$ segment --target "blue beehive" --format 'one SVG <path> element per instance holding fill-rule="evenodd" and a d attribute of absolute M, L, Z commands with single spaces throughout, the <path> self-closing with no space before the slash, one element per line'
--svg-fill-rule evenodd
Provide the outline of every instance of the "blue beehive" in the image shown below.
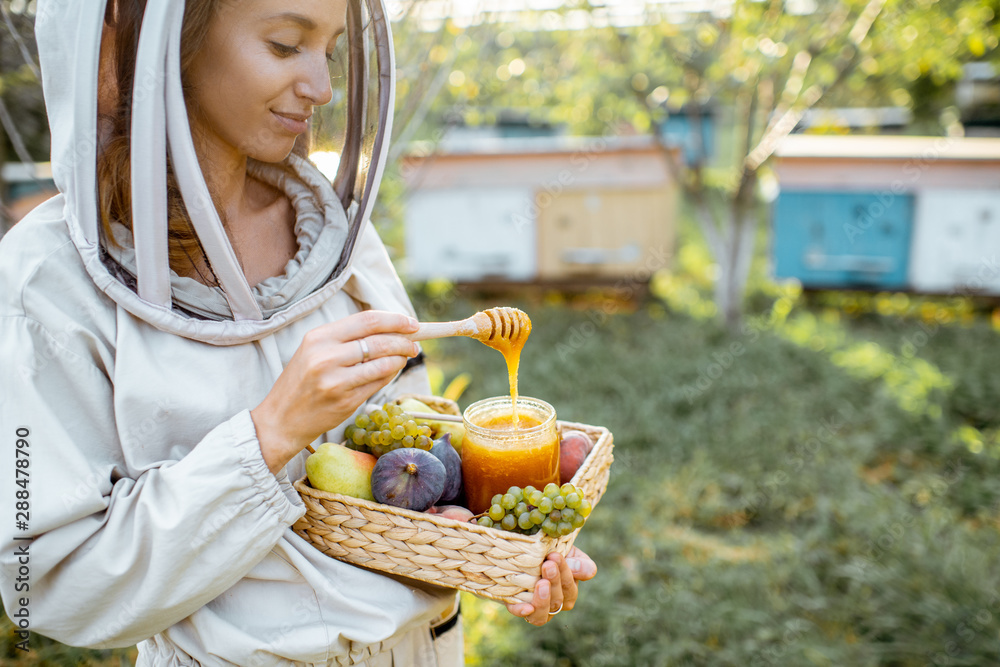
<path fill-rule="evenodd" d="M 1000 225 L 992 224 L 1000 215 L 1000 140 L 947 137 L 857 136 L 823 136 L 795 135 L 787 137 L 776 152 L 775 171 L 781 188 L 773 210 L 772 260 L 775 278 L 797 278 L 806 288 L 828 288 L 918 291 L 928 293 L 1000 293 L 1000 271 L 988 260 L 1000 253 Z"/>
<path fill-rule="evenodd" d="M 691 119 L 692 111 L 686 108 L 670 115 L 661 128 L 662 135 L 670 144 L 681 148 L 685 161 L 688 165 L 712 163 L 715 153 L 715 124 L 714 113 L 710 107 L 700 107 L 692 112 L 697 116 L 697 122 Z"/>
<path fill-rule="evenodd" d="M 905 287 L 908 273 L 908 259 L 912 233 L 914 208 L 912 196 L 896 196 L 886 205 L 877 192 L 844 192 L 809 190 L 782 191 L 775 205 L 773 251 L 775 276 L 779 278 L 797 278 L 807 287 L 823 288 L 840 287 L 871 289 L 896 289 Z"/>

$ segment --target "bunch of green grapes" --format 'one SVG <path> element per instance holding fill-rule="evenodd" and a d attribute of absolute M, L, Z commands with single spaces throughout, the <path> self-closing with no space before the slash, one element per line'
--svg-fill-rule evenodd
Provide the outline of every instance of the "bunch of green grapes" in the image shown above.
<path fill-rule="evenodd" d="M 496 494 L 488 511 L 476 521 L 479 525 L 532 535 L 540 531 L 551 537 L 557 538 L 583 526 L 593 507 L 580 489 L 569 483 L 559 486 L 551 482 L 541 491 L 532 486 L 521 487 L 511 486 L 505 494 Z"/>
<path fill-rule="evenodd" d="M 345 438 L 348 446 L 363 451 L 369 451 L 377 457 L 399 448 L 416 448 L 428 451 L 433 447 L 432 432 L 430 426 L 418 423 L 398 405 L 391 403 L 386 403 L 383 408 L 375 410 L 369 414 L 361 414 L 356 417 L 354 424 L 348 425 L 345 431 Z"/>

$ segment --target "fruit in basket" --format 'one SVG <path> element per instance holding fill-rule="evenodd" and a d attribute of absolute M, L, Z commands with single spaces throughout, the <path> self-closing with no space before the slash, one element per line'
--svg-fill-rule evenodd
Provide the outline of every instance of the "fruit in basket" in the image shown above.
<path fill-rule="evenodd" d="M 396 403 L 405 411 L 411 413 L 433 413 L 438 412 L 425 403 L 417 399 L 411 397 L 407 397 L 398 400 Z"/>
<path fill-rule="evenodd" d="M 506 494 L 496 494 L 488 511 L 477 520 L 480 525 L 531 535 L 541 531 L 550 537 L 556 538 L 566 535 L 583 526 L 592 509 L 590 501 L 585 498 L 583 491 L 571 484 L 557 485 L 551 482 L 542 491 L 529 486 L 523 488 L 510 487 Z"/>
<path fill-rule="evenodd" d="M 464 425 L 461 423 L 438 421 L 428 421 L 423 422 L 431 427 L 435 438 L 439 438 L 448 433 L 451 437 L 451 444 L 458 454 L 461 454 L 463 444 L 466 433 Z"/>
<path fill-rule="evenodd" d="M 462 487 L 462 459 L 451 443 L 451 433 L 445 433 L 442 437 L 434 442 L 430 452 L 444 464 L 446 472 L 446 479 L 444 489 L 440 500 L 447 502 L 453 501 L 460 495 Z"/>
<path fill-rule="evenodd" d="M 580 467 L 593 447 L 593 443 L 588 435 L 580 431 L 571 430 L 563 433 L 560 443 L 560 483 L 568 483 Z"/>
<path fill-rule="evenodd" d="M 430 426 L 419 424 L 401 406 L 394 403 L 386 403 L 383 407 L 366 414 L 357 415 L 354 424 L 349 424 L 345 430 L 345 438 L 351 447 L 363 451 L 367 449 L 377 457 L 400 448 L 415 448 L 427 451 L 431 449 L 433 431 Z"/>
<path fill-rule="evenodd" d="M 376 463 L 375 457 L 369 454 L 351 450 L 341 444 L 323 443 L 306 459 L 306 472 L 310 483 L 314 488 L 324 491 L 346 495 L 367 500 L 374 500 L 371 483 L 371 476 Z"/>
<path fill-rule="evenodd" d="M 433 506 L 440 498 L 445 489 L 446 471 L 444 464 L 429 452 L 414 448 L 401 448 L 389 452 L 378 458 L 371 475 L 372 493 L 378 502 L 405 509 L 424 511 Z"/>
<path fill-rule="evenodd" d="M 456 505 L 442 505 L 440 506 L 434 506 L 425 511 L 429 514 L 433 514 L 441 516 L 445 518 L 454 519 L 464 523 L 470 520 L 474 517 L 473 513 L 468 509 L 464 507 Z"/>
<path fill-rule="evenodd" d="M 465 435 L 465 426 L 461 423 L 449 422 L 430 419 L 416 419 L 417 424 L 429 426 L 432 430 L 434 440 L 441 438 L 446 433 L 451 434 L 451 444 L 460 455 Z M 407 397 L 399 400 L 397 404 L 409 413 L 437 413 L 438 411 L 419 400 L 411 397 Z"/>

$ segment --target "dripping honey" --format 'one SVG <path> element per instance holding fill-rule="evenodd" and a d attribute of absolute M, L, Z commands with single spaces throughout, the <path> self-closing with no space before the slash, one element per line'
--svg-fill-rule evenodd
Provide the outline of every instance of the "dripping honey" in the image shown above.
<path fill-rule="evenodd" d="M 525 313 L 515 309 L 499 309 L 507 312 L 510 317 L 509 321 L 499 315 L 498 309 L 486 311 L 491 321 L 491 332 L 479 338 L 486 345 L 501 352 L 504 357 L 507 367 L 512 406 L 513 424 L 516 428 L 519 419 L 519 415 L 517 407 L 519 362 L 522 349 L 531 331 L 531 320 Z"/>

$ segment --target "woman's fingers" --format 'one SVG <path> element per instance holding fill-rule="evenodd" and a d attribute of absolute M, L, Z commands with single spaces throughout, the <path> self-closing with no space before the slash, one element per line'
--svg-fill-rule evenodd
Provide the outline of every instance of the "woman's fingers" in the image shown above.
<path fill-rule="evenodd" d="M 576 599 L 576 584 L 564 559 L 558 554 L 551 554 L 543 564 L 541 570 L 542 577 L 536 582 L 531 603 L 509 604 L 507 606 L 509 612 L 526 620 L 533 625 L 541 626 L 548 622 L 558 612 L 572 607 Z"/>
<path fill-rule="evenodd" d="M 549 554 L 547 561 L 543 562 L 542 571 L 543 577 L 550 582 L 550 601 L 547 610 L 550 614 L 559 612 L 566 608 L 566 583 L 564 579 L 564 573 L 560 567 L 560 562 L 564 562 L 561 556 L 557 553 Z M 569 584 L 572 588 L 571 595 L 574 602 L 576 597 L 575 583 L 570 575 Z M 573 607 L 571 603 L 569 608 Z"/>
<path fill-rule="evenodd" d="M 414 357 L 419 353 L 419 348 L 416 343 L 410 341 L 403 336 L 384 334 L 377 334 L 343 344 L 352 358 L 346 360 L 348 364 L 352 361 L 359 363 L 389 356 Z M 368 360 L 363 359 L 363 349 L 360 341 L 363 341 L 368 352 Z"/>
<path fill-rule="evenodd" d="M 567 560 L 558 553 L 553 553 L 548 556 L 549 562 L 558 566 L 559 574 L 558 580 L 561 585 L 561 592 L 560 596 L 563 610 L 571 610 L 575 605 L 578 595 L 578 587 L 573 573 Z"/>
<path fill-rule="evenodd" d="M 350 386 L 349 391 L 358 397 L 359 405 L 364 404 L 366 400 L 383 388 L 405 367 L 406 357 L 384 357 L 355 366 L 344 371 L 348 378 L 347 382 Z"/>
<path fill-rule="evenodd" d="M 547 622 L 549 618 L 551 590 L 551 583 L 548 579 L 543 577 L 536 584 L 531 605 L 533 610 L 525 619 L 530 623 L 534 625 L 543 625 Z"/>
<path fill-rule="evenodd" d="M 550 587 L 550 582 L 543 577 L 536 582 L 531 603 L 505 604 L 511 614 L 523 618 L 529 623 L 536 625 L 543 625 L 548 619 Z"/>
<path fill-rule="evenodd" d="M 596 564 L 586 553 L 574 546 L 567 557 L 567 562 L 574 579 L 578 581 L 586 581 L 592 579 L 596 576 L 597 570 Z"/>
<path fill-rule="evenodd" d="M 416 356 L 419 352 L 419 346 L 400 335 L 380 334 L 342 343 L 329 342 L 332 347 L 318 347 L 313 350 L 314 360 L 325 366 L 332 365 L 338 367 L 347 368 L 379 359 L 389 357 L 401 357 L 405 359 Z"/>
<path fill-rule="evenodd" d="M 335 344 L 331 347 L 324 346 L 312 348 L 309 355 L 312 359 L 310 363 L 317 374 L 317 383 L 320 389 L 331 396 L 337 396 L 349 391 L 353 391 L 366 384 L 390 379 L 404 367 L 408 359 L 417 355 L 420 351 L 416 344 L 401 336 L 381 334 L 358 340 Z M 363 347 L 360 340 L 364 341 Z"/>
<path fill-rule="evenodd" d="M 251 412 L 266 463 L 271 471 L 277 471 L 318 435 L 349 418 L 361 404 L 390 382 L 404 367 L 408 359 L 418 354 L 420 348 L 403 336 L 417 331 L 419 326 L 416 320 L 403 314 L 380 311 L 365 311 L 318 327 L 306 333 L 301 344 L 261 404 Z"/>
<path fill-rule="evenodd" d="M 309 332 L 307 336 L 312 335 L 340 343 L 352 341 L 378 334 L 403 334 L 412 333 L 418 330 L 419 324 L 416 319 L 399 313 L 369 310 L 354 314 L 341 320 L 323 325 Z"/>

